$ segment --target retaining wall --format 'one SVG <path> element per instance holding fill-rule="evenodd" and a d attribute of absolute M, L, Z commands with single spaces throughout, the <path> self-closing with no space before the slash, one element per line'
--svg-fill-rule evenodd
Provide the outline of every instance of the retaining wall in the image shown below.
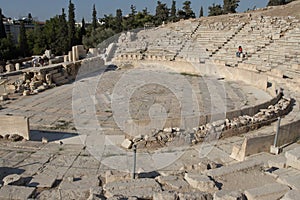
<path fill-rule="evenodd" d="M 22 116 L 11 116 L 4 115 L 0 116 L 0 135 L 5 136 L 6 134 L 13 135 L 13 134 L 17 134 L 28 140 L 30 139 L 29 128 L 29 118 Z"/>

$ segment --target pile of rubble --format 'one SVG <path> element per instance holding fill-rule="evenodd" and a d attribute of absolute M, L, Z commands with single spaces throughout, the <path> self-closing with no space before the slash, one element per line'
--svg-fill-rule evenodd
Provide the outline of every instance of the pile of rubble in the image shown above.
<path fill-rule="evenodd" d="M 7 88 L 15 93 L 20 93 L 26 96 L 31 94 L 35 94 L 43 91 L 49 88 L 55 87 L 57 85 L 52 82 L 52 75 L 50 74 L 44 74 L 40 71 L 41 72 L 24 72 L 22 77 L 14 82 L 10 84 L 7 85 Z"/>
<path fill-rule="evenodd" d="M 1 134 L 0 136 L 0 140 L 3 139 L 15 142 L 24 140 L 23 136 L 21 136 L 17 134 L 6 134 L 5 136 L 4 134 L 4 138 Z"/>
<path fill-rule="evenodd" d="M 255 130 L 261 127 L 277 120 L 277 117 L 287 114 L 291 108 L 292 102 L 290 98 L 282 97 L 275 105 L 271 105 L 266 109 L 260 109 L 260 111 L 253 116 L 244 115 L 231 119 L 233 120 L 228 119 L 220 120 L 193 128 L 192 130 L 185 130 L 177 127 L 173 127 L 165 128 L 162 130 L 154 130 L 151 135 L 140 135 L 130 138 L 125 139 L 123 143 L 122 142 L 122 147 L 129 149 L 131 148 L 133 144 L 136 144 L 138 148 L 153 147 L 153 143 L 155 147 L 159 147 L 163 146 L 176 142 L 180 141 L 184 143 L 190 144 L 190 145 L 209 140 L 219 139 L 217 138 L 225 137 L 242 134 L 252 130 Z"/>

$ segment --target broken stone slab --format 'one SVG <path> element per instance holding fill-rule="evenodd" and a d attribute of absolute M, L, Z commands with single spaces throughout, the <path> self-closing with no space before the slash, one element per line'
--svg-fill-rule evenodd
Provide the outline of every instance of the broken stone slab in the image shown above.
<path fill-rule="evenodd" d="M 8 96 L 8 95 L 9 94 L 5 93 L 1 95 L 0 96 L 0 101 L 5 101 L 9 99 Z"/>
<path fill-rule="evenodd" d="M 245 194 L 248 200 L 258 200 L 256 199 L 263 200 L 278 199 L 288 192 L 290 189 L 288 186 L 277 183 L 270 183 L 272 184 L 263 185 L 265 186 L 249 189 L 245 191 Z"/>
<path fill-rule="evenodd" d="M 90 195 L 88 199 L 89 200 L 95 200 L 100 199 L 99 196 L 101 195 L 102 191 L 102 187 L 98 186 L 96 187 L 91 187 L 89 191 L 90 191 Z"/>
<path fill-rule="evenodd" d="M 164 128 L 163 131 L 164 132 L 168 133 L 172 133 L 172 128 L 170 127 L 166 128 Z"/>
<path fill-rule="evenodd" d="M 142 179 L 135 179 L 122 181 L 107 183 L 104 187 L 105 194 L 108 198 L 112 197 L 116 195 L 130 196 L 134 196 L 138 198 L 145 199 L 152 199 L 154 194 L 154 193 L 161 192 L 161 188 L 159 184 L 153 179 L 144 178 Z"/>
<path fill-rule="evenodd" d="M 105 197 L 103 200 L 105 199 L 108 200 L 138 200 L 138 198 L 133 196 L 128 197 L 121 195 L 117 195 L 112 197 L 106 199 Z"/>
<path fill-rule="evenodd" d="M 218 191 L 214 193 L 214 200 L 246 200 L 246 198 L 241 192 L 235 191 L 229 191 L 221 190 L 223 191 Z"/>
<path fill-rule="evenodd" d="M 209 170 L 205 172 L 208 176 L 215 177 L 219 177 L 225 175 L 252 168 L 262 165 L 263 165 L 263 162 L 259 160 L 247 160 L 242 162 L 236 163 L 218 168 Z"/>
<path fill-rule="evenodd" d="M 44 173 L 36 175 L 35 175 L 29 183 L 28 185 L 29 187 L 46 188 L 51 188 L 56 180 L 56 176 L 52 176 L 47 174 L 42 174 Z"/>
<path fill-rule="evenodd" d="M 292 150 L 286 152 L 285 155 L 285 156 L 287 160 L 286 165 L 289 166 L 290 166 L 296 169 L 300 170 L 300 147 L 299 147 L 297 148 L 296 148 Z"/>
<path fill-rule="evenodd" d="M 178 196 L 180 200 L 182 199 L 185 200 L 200 200 L 198 199 L 203 200 L 213 200 L 213 196 L 211 194 L 202 192 L 190 192 L 188 193 L 179 193 Z"/>
<path fill-rule="evenodd" d="M 177 194 L 173 192 L 167 191 L 162 191 L 164 192 L 156 193 L 153 195 L 153 200 L 177 200 L 178 198 Z"/>
<path fill-rule="evenodd" d="M 183 191 L 188 190 L 189 186 L 189 184 L 182 178 L 178 176 L 158 176 L 156 180 L 162 185 L 164 185 L 166 189 L 177 190 L 179 190 Z"/>
<path fill-rule="evenodd" d="M 8 185 L 17 181 L 20 180 L 21 176 L 17 174 L 11 174 L 3 178 L 3 185 Z"/>
<path fill-rule="evenodd" d="M 124 180 L 128 180 L 132 178 L 131 177 L 128 173 L 123 172 L 119 172 L 115 171 L 107 170 L 105 174 L 105 180 L 106 184 L 111 182 L 115 182 Z"/>
<path fill-rule="evenodd" d="M 5 199 L 9 200 L 12 199 L 16 200 L 20 200 L 29 199 L 33 194 L 36 189 L 31 187 L 18 186 L 10 185 L 4 185 L 0 190 L 0 199 L 7 200 Z"/>
<path fill-rule="evenodd" d="M 286 166 L 286 158 L 284 156 L 280 155 L 278 156 L 277 156 L 270 160 L 268 160 L 268 165 L 271 169 L 271 167 L 281 168 L 285 168 Z"/>
<path fill-rule="evenodd" d="M 200 174 L 196 174 L 186 173 L 184 177 L 186 181 L 190 184 L 190 186 L 203 192 L 210 192 L 218 190 L 218 189 L 215 184 L 208 176 Z"/>
<path fill-rule="evenodd" d="M 300 174 L 298 170 L 293 171 L 291 174 L 278 175 L 280 176 L 277 178 L 277 182 L 280 183 L 287 185 L 293 189 L 295 189 L 300 190 Z"/>
<path fill-rule="evenodd" d="M 91 187 L 95 187 L 95 186 L 99 185 L 99 180 L 97 176 L 93 175 L 88 175 L 90 176 L 84 175 L 76 175 L 72 176 L 69 176 L 63 179 L 59 186 L 59 189 L 72 191 L 73 190 L 85 192 L 87 191 L 89 192 Z"/>
<path fill-rule="evenodd" d="M 131 140 L 127 139 L 126 139 L 122 142 L 121 146 L 127 149 L 130 149 L 132 146 L 133 142 Z"/>
<path fill-rule="evenodd" d="M 281 199 L 282 200 L 299 200 L 300 198 L 300 191 L 298 190 L 291 190 L 287 192 Z"/>

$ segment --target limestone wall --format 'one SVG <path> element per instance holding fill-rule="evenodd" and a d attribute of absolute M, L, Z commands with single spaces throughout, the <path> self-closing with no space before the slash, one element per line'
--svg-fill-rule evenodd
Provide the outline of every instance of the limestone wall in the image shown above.
<path fill-rule="evenodd" d="M 243 161 L 245 158 L 247 156 L 255 154 L 262 152 L 268 152 L 270 151 L 270 147 L 273 143 L 274 139 L 274 134 L 270 135 L 261 135 L 257 136 L 245 137 L 245 138 L 242 145 L 240 146 L 234 146 L 232 152 L 231 157 L 239 161 Z"/>
<path fill-rule="evenodd" d="M 22 116 L 11 116 L 3 115 L 5 116 L 0 116 L 0 135 L 4 136 L 3 137 L 8 134 L 10 135 L 17 134 L 28 140 L 30 139 L 29 128 L 29 118 Z"/>
<path fill-rule="evenodd" d="M 293 142 L 297 141 L 300 137 L 300 120 L 299 120 L 297 121 L 296 121 L 280 126 L 280 129 L 276 146 L 281 146 L 292 143 Z"/>

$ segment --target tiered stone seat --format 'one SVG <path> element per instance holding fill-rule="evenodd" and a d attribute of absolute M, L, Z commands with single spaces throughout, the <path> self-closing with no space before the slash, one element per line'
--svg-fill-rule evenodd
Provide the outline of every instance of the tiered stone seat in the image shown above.
<path fill-rule="evenodd" d="M 240 66 L 254 70 L 260 70 L 266 71 L 271 74 L 276 76 L 293 78 L 296 82 L 298 80 L 300 72 L 299 61 L 300 63 L 300 47 L 299 43 L 300 39 L 300 26 L 296 27 L 292 24 L 290 25 L 291 30 L 287 31 L 283 36 L 264 48 L 263 50 L 256 53 L 250 58 L 243 63 L 246 63 Z M 249 67 L 249 64 L 253 66 L 254 67 Z"/>
<path fill-rule="evenodd" d="M 233 63 L 235 66 L 244 60 L 240 58 L 236 58 L 235 54 L 237 50 L 238 46 L 242 46 L 245 54 L 245 52 L 247 53 L 246 57 L 250 57 L 257 52 L 261 51 L 273 42 L 277 40 L 281 37 L 283 33 L 292 28 L 288 26 L 287 27 L 288 21 L 284 19 L 273 18 L 269 17 L 264 17 L 252 20 L 243 27 L 237 35 L 231 40 L 221 49 L 214 55 L 214 60 L 220 60 L 225 63 Z M 258 63 L 247 62 L 255 65 Z M 263 57 L 258 60 L 264 59 Z"/>
<path fill-rule="evenodd" d="M 130 42 L 118 43 L 116 53 L 115 59 L 120 60 L 157 60 L 174 60 L 185 44 L 185 42 L 189 40 L 194 31 L 198 28 L 199 22 L 195 20 L 191 21 L 179 21 L 181 22 L 171 24 L 159 29 L 142 30 L 136 34 L 136 40 Z"/>

